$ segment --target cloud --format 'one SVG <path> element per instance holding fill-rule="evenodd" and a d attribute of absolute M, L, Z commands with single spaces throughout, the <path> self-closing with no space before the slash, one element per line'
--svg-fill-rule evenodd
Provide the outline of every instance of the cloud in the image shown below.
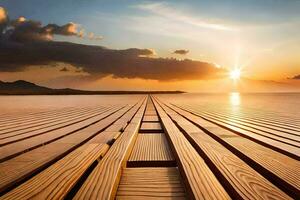
<path fill-rule="evenodd" d="M 54 24 L 49 24 L 45 26 L 42 26 L 41 22 L 31 20 L 27 20 L 23 17 L 22 17 L 15 20 L 10 23 L 10 24 L 12 28 L 3 33 L 7 37 L 8 37 L 12 40 L 19 42 L 44 41 L 50 41 L 52 40 L 54 35 L 75 36 L 80 37 L 80 31 L 78 30 L 78 26 L 74 23 L 71 22 L 61 26 Z"/>
<path fill-rule="evenodd" d="M 1 38 L 1 34 L 2 36 L 1 32 L 2 33 L 7 24 L 7 21 L 8 19 L 6 10 L 2 7 L 0 7 L 0 40 Z"/>
<path fill-rule="evenodd" d="M 44 41 L 49 41 L 53 40 L 53 35 L 74 36 L 83 38 L 86 31 L 77 24 L 73 22 L 70 22 L 64 25 L 50 24 L 43 26 L 41 22 L 32 20 L 28 20 L 22 16 L 17 19 L 13 20 L 8 20 L 7 12 L 4 8 L 0 7 L 0 37 L 8 38 L 11 40 L 18 42 Z M 84 37 L 90 39 L 102 39 L 102 36 L 95 36 L 94 33 L 90 33 L 89 37 Z"/>
<path fill-rule="evenodd" d="M 80 31 L 76 30 L 78 29 L 78 25 L 72 22 L 71 22 L 67 24 L 62 26 L 59 26 L 55 24 L 49 24 L 43 28 L 48 33 L 62 35 L 68 36 L 72 35 L 76 35 L 78 36 L 80 35 Z"/>
<path fill-rule="evenodd" d="M 30 66 L 46 65 L 53 68 L 53 63 L 66 63 L 75 67 L 84 73 L 88 74 L 90 79 L 94 79 L 109 76 L 116 78 L 138 78 L 164 81 L 177 80 L 193 80 L 215 78 L 219 76 L 224 70 L 217 68 L 214 64 L 186 59 L 184 60 L 179 60 L 172 58 L 158 58 L 154 56 L 155 52 L 151 49 L 130 48 L 121 50 L 117 49 L 110 49 L 105 47 L 54 41 L 52 37 L 56 34 L 61 35 L 82 37 L 82 31 L 78 31 L 77 25 L 73 23 L 69 23 L 62 26 L 51 24 L 44 26 L 38 21 L 28 20 L 23 18 L 11 21 L 9 26 L 13 26 L 13 28 L 6 28 L 0 40 L 0 72 L 17 72 L 24 71 Z M 95 37 L 92 33 L 91 37 Z"/>
<path fill-rule="evenodd" d="M 68 72 L 70 70 L 68 68 L 64 67 L 63 68 L 59 70 L 62 72 Z"/>
<path fill-rule="evenodd" d="M 300 73 L 299 75 L 295 75 L 295 76 L 290 79 L 293 79 L 300 80 Z"/>
<path fill-rule="evenodd" d="M 92 32 L 91 31 L 88 35 L 88 38 L 92 40 L 100 40 L 104 38 L 101 36 L 97 36 Z"/>
<path fill-rule="evenodd" d="M 144 3 L 134 6 L 135 8 L 152 13 L 152 14 L 160 16 L 171 20 L 188 24 L 198 27 L 208 29 L 218 30 L 227 31 L 236 31 L 236 28 L 220 23 L 216 22 L 214 22 L 210 21 L 212 20 L 206 20 L 198 18 L 193 17 L 183 12 L 179 12 L 178 9 L 172 7 L 168 4 L 166 3 L 157 2 L 153 3 Z"/>
<path fill-rule="evenodd" d="M 2 23 L 6 21 L 7 21 L 7 15 L 6 10 L 2 7 L 0 7 L 0 23 Z"/>
<path fill-rule="evenodd" d="M 189 53 L 189 50 L 179 49 L 177 50 L 176 50 L 172 53 L 176 54 L 185 55 Z"/>
<path fill-rule="evenodd" d="M 122 50 L 116 50 L 98 46 L 93 46 L 78 44 L 63 42 L 48 41 L 46 42 L 39 42 L 23 43 L 22 45 L 16 44 L 4 43 L 0 45 L 0 71 L 21 71 L 26 69 L 26 66 L 39 65 L 43 65 L 55 62 L 61 62 L 70 64 L 80 68 L 92 76 L 102 77 L 112 75 L 117 78 L 139 78 L 159 80 L 191 80 L 213 78 L 222 70 L 217 68 L 212 64 L 199 61 L 187 60 L 179 60 L 171 58 L 155 58 L 151 57 L 154 52 L 149 49 L 140 49 L 134 48 Z"/>

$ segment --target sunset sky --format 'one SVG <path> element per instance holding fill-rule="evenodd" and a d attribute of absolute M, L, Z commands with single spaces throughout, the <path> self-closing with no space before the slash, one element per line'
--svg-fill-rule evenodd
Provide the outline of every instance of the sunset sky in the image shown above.
<path fill-rule="evenodd" d="M 92 0 L 88 1 L 76 0 L 0 0 L 0 81 L 12 81 L 22 79 L 46 86 L 58 88 L 68 87 L 93 90 L 181 90 L 195 92 L 220 92 L 237 90 L 246 91 L 300 91 L 300 0 L 246 0 L 236 1 L 232 0 L 182 1 L 108 1 Z M 241 70 L 241 77 L 237 80 L 230 79 L 230 72 L 237 68 Z"/>

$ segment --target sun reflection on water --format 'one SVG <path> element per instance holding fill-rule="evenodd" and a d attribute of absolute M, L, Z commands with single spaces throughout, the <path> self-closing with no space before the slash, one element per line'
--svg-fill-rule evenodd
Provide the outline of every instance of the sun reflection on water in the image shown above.
<path fill-rule="evenodd" d="M 239 106 L 241 102 L 240 95 L 240 93 L 236 92 L 231 92 L 229 98 L 230 96 L 230 104 L 233 106 Z"/>

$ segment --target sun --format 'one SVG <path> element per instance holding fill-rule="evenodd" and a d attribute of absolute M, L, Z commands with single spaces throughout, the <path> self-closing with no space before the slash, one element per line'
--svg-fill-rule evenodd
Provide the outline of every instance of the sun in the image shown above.
<path fill-rule="evenodd" d="M 229 75 L 231 79 L 236 80 L 240 79 L 241 74 L 241 70 L 237 68 L 235 69 L 233 69 L 232 72 L 231 70 Z"/>

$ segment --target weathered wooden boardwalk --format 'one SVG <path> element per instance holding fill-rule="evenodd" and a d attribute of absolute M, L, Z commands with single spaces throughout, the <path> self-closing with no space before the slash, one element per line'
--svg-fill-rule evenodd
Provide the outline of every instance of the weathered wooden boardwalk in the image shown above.
<path fill-rule="evenodd" d="M 133 104 L 126 103 L 107 106 L 65 109 L 15 115 L 0 115 L 0 185 L 1 199 L 113 199 L 218 199 L 300 199 L 300 122 L 279 120 L 256 113 L 255 118 L 244 115 L 230 115 L 223 111 L 201 109 L 193 105 L 170 103 L 160 96 L 145 96 Z"/>

